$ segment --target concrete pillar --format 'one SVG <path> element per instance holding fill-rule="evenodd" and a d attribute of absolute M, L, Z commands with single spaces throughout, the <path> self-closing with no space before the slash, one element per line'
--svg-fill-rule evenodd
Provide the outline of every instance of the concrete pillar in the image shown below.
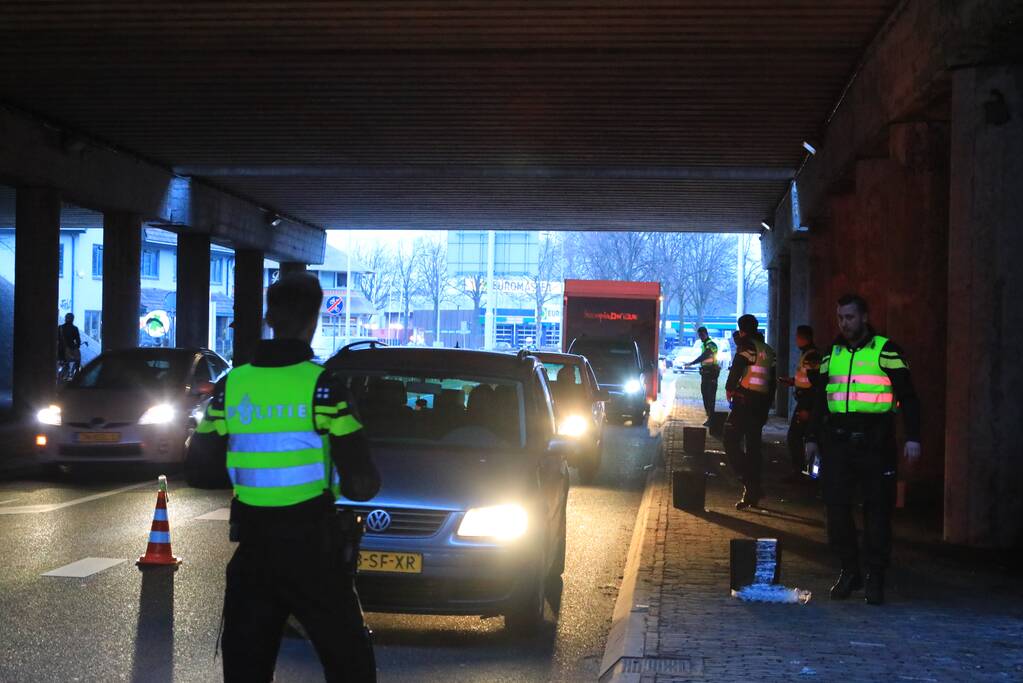
<path fill-rule="evenodd" d="M 240 249 L 235 251 L 234 289 L 234 342 L 232 362 L 235 366 L 252 361 L 257 345 L 262 336 L 263 304 L 263 263 L 264 255 L 262 251 Z"/>
<path fill-rule="evenodd" d="M 809 244 L 805 237 L 793 238 L 789 244 L 789 283 L 790 287 L 789 298 L 789 325 L 794 336 L 796 326 L 810 323 L 810 304 L 811 296 L 808 248 Z M 788 368 L 796 368 L 800 353 L 794 341 L 789 345 Z M 819 348 L 828 345 L 831 340 L 831 336 L 815 330 L 815 338 Z M 795 406 L 790 394 L 789 407 Z"/>
<path fill-rule="evenodd" d="M 794 333 L 791 317 L 790 298 L 790 272 L 789 257 L 783 254 L 778 257 L 779 262 L 775 278 L 774 294 L 770 304 L 774 310 L 772 314 L 772 323 L 777 326 L 777 331 L 773 334 L 775 341 L 774 347 L 777 355 L 778 376 L 792 376 L 795 367 L 789 363 L 790 350 Z M 779 383 L 777 387 L 775 400 L 776 414 L 780 417 L 789 417 L 789 408 L 790 388 Z"/>
<path fill-rule="evenodd" d="M 176 316 L 176 346 L 208 347 L 209 343 L 210 257 L 210 240 L 207 234 L 178 233 Z"/>
<path fill-rule="evenodd" d="M 16 192 L 14 318 L 12 403 L 15 410 L 24 413 L 46 405 L 53 397 L 56 386 L 59 246 L 61 209 L 61 195 L 53 188 L 19 187 Z"/>
<path fill-rule="evenodd" d="M 1023 542 L 1023 495 L 1019 495 L 1023 474 L 1023 401 L 1019 400 L 1023 379 L 1023 364 L 1018 362 L 1020 341 L 1023 337 L 1023 269 L 1018 261 L 1023 250 L 1023 192 L 1020 184 L 1023 173 L 1023 65 L 964 68 L 953 72 L 950 140 L 949 287 L 948 318 L 947 403 L 944 514 L 944 537 L 951 542 L 994 547 L 1019 547 Z"/>
<path fill-rule="evenodd" d="M 104 213 L 103 233 L 103 277 L 102 300 L 102 340 L 103 350 L 130 348 L 138 346 L 141 285 L 140 280 L 142 227 L 140 218 L 132 214 L 117 212 Z"/>

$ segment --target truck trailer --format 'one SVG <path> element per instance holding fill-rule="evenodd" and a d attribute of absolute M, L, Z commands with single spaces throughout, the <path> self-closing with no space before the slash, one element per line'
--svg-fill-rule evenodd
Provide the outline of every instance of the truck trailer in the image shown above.
<path fill-rule="evenodd" d="M 597 376 L 598 383 L 611 394 L 608 417 L 619 417 L 637 424 L 645 419 L 649 411 L 649 403 L 656 399 L 658 391 L 658 366 L 660 295 L 660 283 L 569 279 L 565 281 L 562 327 L 562 349 L 566 352 L 587 356 Z"/>

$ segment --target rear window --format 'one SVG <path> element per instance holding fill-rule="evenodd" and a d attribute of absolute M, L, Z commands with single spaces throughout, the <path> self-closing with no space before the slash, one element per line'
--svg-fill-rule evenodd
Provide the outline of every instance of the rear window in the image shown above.
<path fill-rule="evenodd" d="M 369 439 L 475 447 L 523 448 L 525 437 L 521 384 L 516 381 L 455 375 L 416 375 L 405 373 L 372 373 L 358 374 L 338 371 L 345 380 Z"/>
<path fill-rule="evenodd" d="M 101 356 L 86 366 L 74 381 L 73 386 L 85 389 L 128 389 L 161 390 L 183 386 L 191 357 L 184 354 L 171 354 L 149 355 L 140 354 L 116 354 Z"/>
<path fill-rule="evenodd" d="M 582 379 L 579 366 L 575 365 L 568 365 L 550 362 L 544 362 L 544 366 L 547 372 L 550 383 L 582 384 Z"/>

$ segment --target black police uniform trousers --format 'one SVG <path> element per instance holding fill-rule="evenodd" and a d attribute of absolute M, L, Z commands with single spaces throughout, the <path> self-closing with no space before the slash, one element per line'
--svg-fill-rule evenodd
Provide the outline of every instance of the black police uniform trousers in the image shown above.
<path fill-rule="evenodd" d="M 723 438 L 723 443 L 728 461 L 744 486 L 756 495 L 762 493 L 762 429 L 766 422 L 770 405 L 767 395 L 762 396 L 753 392 L 740 392 L 735 397 L 732 408 L 726 420 Z"/>
<path fill-rule="evenodd" d="M 703 403 L 708 420 L 712 419 L 715 411 L 720 370 L 708 372 L 701 369 L 701 391 Z"/>
<path fill-rule="evenodd" d="M 840 561 L 843 569 L 859 571 L 862 560 L 869 570 L 882 570 L 889 565 L 891 549 L 891 525 L 896 495 L 896 468 L 897 456 L 893 425 L 886 419 L 870 427 L 860 429 L 854 428 L 830 427 L 826 429 L 821 447 L 821 481 L 827 516 L 827 532 L 829 545 Z M 861 558 L 854 515 L 854 505 L 857 489 L 861 492 L 863 503 L 863 538 Z"/>
<path fill-rule="evenodd" d="M 272 681 L 279 647 L 288 615 L 294 615 L 306 632 L 320 659 L 328 682 L 371 682 L 376 680 L 373 649 L 354 585 L 354 575 L 342 560 L 342 543 L 326 514 L 320 521 L 307 525 L 301 532 L 281 533 L 242 526 L 240 543 L 227 567 L 222 644 L 224 678 L 227 683 Z"/>
<path fill-rule="evenodd" d="M 809 425 L 809 420 L 800 418 L 800 412 L 809 411 L 809 402 L 797 398 L 795 409 L 791 418 L 787 434 L 787 445 L 789 453 L 791 466 L 795 473 L 801 472 L 806 469 L 805 454 L 805 438 L 807 429 Z"/>

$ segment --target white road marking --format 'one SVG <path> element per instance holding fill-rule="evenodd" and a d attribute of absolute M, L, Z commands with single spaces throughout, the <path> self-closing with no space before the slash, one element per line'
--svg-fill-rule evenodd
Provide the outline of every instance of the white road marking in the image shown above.
<path fill-rule="evenodd" d="M 195 519 L 200 520 L 229 521 L 230 517 L 230 508 L 224 507 L 226 508 L 219 508 L 196 517 Z"/>
<path fill-rule="evenodd" d="M 42 576 L 82 578 L 86 577 L 127 561 L 122 558 L 106 558 L 88 557 L 42 574 Z"/>
<path fill-rule="evenodd" d="M 6 500 L 0 501 L 0 505 L 1 505 L 20 500 L 20 496 L 15 498 L 8 499 Z"/>
<path fill-rule="evenodd" d="M 127 491 L 144 487 L 153 487 L 152 483 L 147 481 L 71 500 L 59 503 L 17 506 L 5 508 L 0 508 L 0 515 L 19 514 L 33 514 L 49 512 L 84 503 L 114 495 Z"/>

